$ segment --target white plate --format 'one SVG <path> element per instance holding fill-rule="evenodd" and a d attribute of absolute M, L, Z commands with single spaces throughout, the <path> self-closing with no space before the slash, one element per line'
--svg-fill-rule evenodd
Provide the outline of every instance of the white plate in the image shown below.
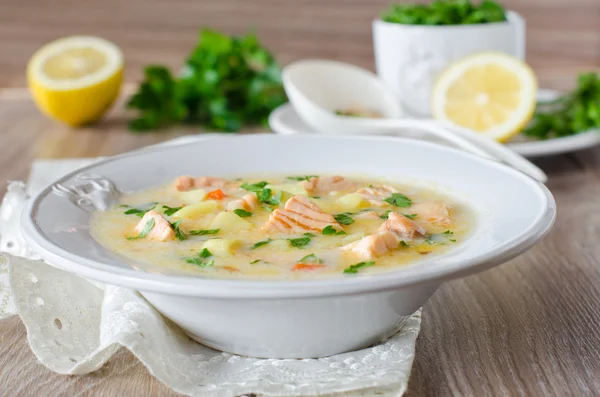
<path fill-rule="evenodd" d="M 27 204 L 22 217 L 22 231 L 27 243 L 48 262 L 89 279 L 139 290 L 150 303 L 202 343 L 228 352 L 259 357 L 290 358 L 322 357 L 369 346 L 393 334 L 412 313 L 421 307 L 443 281 L 475 273 L 512 259 L 532 246 L 549 231 L 556 213 L 554 200 L 547 188 L 527 176 L 504 165 L 439 145 L 396 137 L 292 136 L 258 135 L 224 136 L 176 145 L 149 148 L 103 160 L 68 174 L 44 189 Z M 121 192 L 137 191 L 168 182 L 180 175 L 230 176 L 238 173 L 261 174 L 275 172 L 286 174 L 365 174 L 402 181 L 412 180 L 439 186 L 472 208 L 478 219 L 473 235 L 447 253 L 384 273 L 299 281 L 229 280 L 185 276 L 175 271 L 145 271 L 144 264 L 110 252 L 98 244 L 89 233 L 90 215 L 97 210 L 102 210 L 117 202 Z M 482 189 L 481 181 L 494 181 Z"/>
<path fill-rule="evenodd" d="M 600 144 L 600 131 L 596 130 L 590 131 L 566 137 L 556 138 L 545 140 L 536 140 L 520 135 L 519 135 L 506 144 L 516 152 L 526 157 L 536 157 L 560 154 L 593 147 Z M 271 128 L 275 133 L 284 135 L 301 134 L 317 134 L 298 115 L 290 103 L 286 103 L 273 111 L 269 117 L 269 124 Z M 543 100 L 552 100 L 561 94 L 557 91 L 549 90 L 538 90 L 538 99 Z M 435 140 L 436 143 L 445 143 L 440 140 Z"/>

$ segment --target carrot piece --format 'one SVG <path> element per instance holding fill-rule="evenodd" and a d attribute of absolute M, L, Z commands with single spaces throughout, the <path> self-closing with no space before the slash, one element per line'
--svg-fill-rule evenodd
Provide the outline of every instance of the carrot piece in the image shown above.
<path fill-rule="evenodd" d="M 297 263 L 292 267 L 292 271 L 307 270 L 313 270 L 325 267 L 325 265 L 321 264 L 313 264 Z"/>
<path fill-rule="evenodd" d="M 221 267 L 225 270 L 226 270 L 230 272 L 235 272 L 239 273 L 242 272 L 238 269 L 234 267 L 230 266 L 225 266 Z"/>
<path fill-rule="evenodd" d="M 221 189 L 216 189 L 218 190 L 214 190 L 208 193 L 206 197 L 216 200 L 220 200 L 226 197 L 227 197 Z"/>

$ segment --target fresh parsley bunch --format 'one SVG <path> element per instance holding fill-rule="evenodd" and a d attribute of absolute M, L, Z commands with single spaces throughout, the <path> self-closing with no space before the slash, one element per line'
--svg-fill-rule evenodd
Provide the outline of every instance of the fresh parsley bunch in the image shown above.
<path fill-rule="evenodd" d="M 392 4 L 389 9 L 382 13 L 381 18 L 384 21 L 393 23 L 417 25 L 456 25 L 488 23 L 505 21 L 506 17 L 504 8 L 496 2 L 492 0 L 484 0 L 478 5 L 474 4 L 471 0 L 434 0 L 431 4 L 427 5 L 421 4 Z"/>
<path fill-rule="evenodd" d="M 270 112 L 287 100 L 281 81 L 281 69 L 271 53 L 262 46 L 254 33 L 250 33 L 242 37 L 230 36 L 214 31 L 203 29 L 200 33 L 199 43 L 187 59 L 180 77 L 173 76 L 168 69 L 162 66 L 148 66 L 145 70 L 145 79 L 128 103 L 128 107 L 139 111 L 139 116 L 129 123 L 130 130 L 141 131 L 157 129 L 180 123 L 198 124 L 224 131 L 237 131 L 244 125 L 253 125 L 265 123 Z"/>
<path fill-rule="evenodd" d="M 592 129 L 600 128 L 600 78 L 596 73 L 590 72 L 579 75 L 576 89 L 572 92 L 565 95 L 553 101 L 538 103 L 533 119 L 525 129 L 522 134 L 539 139 L 544 139 L 572 135 Z"/>

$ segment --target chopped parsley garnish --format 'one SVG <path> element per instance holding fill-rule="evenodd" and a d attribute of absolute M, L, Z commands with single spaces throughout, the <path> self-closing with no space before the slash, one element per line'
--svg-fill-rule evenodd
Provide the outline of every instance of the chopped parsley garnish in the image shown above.
<path fill-rule="evenodd" d="M 194 235 L 212 235 L 216 234 L 221 230 L 218 228 L 216 229 L 211 229 L 197 230 L 193 230 L 189 231 L 189 234 Z"/>
<path fill-rule="evenodd" d="M 347 274 L 354 274 L 358 273 L 359 270 L 375 265 L 375 261 L 363 261 L 365 262 L 360 262 L 356 264 L 350 266 L 346 268 L 343 272 Z"/>
<path fill-rule="evenodd" d="M 384 201 L 394 206 L 399 207 L 405 208 L 410 206 L 412 203 L 411 199 L 410 199 L 406 196 L 400 193 L 392 193 L 391 197 L 386 198 Z"/>
<path fill-rule="evenodd" d="M 447 230 L 442 234 L 449 235 L 455 234 L 450 230 Z"/>
<path fill-rule="evenodd" d="M 265 245 L 268 244 L 273 241 L 271 238 L 268 238 L 268 239 L 261 241 L 258 242 L 251 246 L 250 249 L 253 250 Z"/>
<path fill-rule="evenodd" d="M 180 227 L 179 227 L 182 221 L 182 219 L 171 224 L 175 232 L 175 236 L 178 240 L 182 241 L 187 239 L 187 237 L 180 229 Z"/>
<path fill-rule="evenodd" d="M 194 257 L 190 257 L 182 258 L 186 261 L 185 262 L 196 265 L 202 267 L 210 267 L 214 265 L 214 260 L 207 260 L 207 258 L 211 258 L 212 254 L 208 249 L 204 248 L 202 251 L 197 254 L 198 255 Z"/>
<path fill-rule="evenodd" d="M 183 208 L 183 206 L 175 207 L 171 207 L 164 205 L 161 207 L 164 209 L 164 213 L 165 215 L 170 216 L 177 212 L 178 211 Z"/>
<path fill-rule="evenodd" d="M 387 210 L 384 214 L 380 215 L 380 218 L 383 219 L 387 219 L 389 218 L 389 214 L 394 211 L 392 210 Z"/>
<path fill-rule="evenodd" d="M 429 237 L 428 237 L 423 241 L 428 244 L 433 245 L 437 244 L 437 242 L 433 240 L 431 236 Z"/>
<path fill-rule="evenodd" d="M 135 208 L 125 204 L 120 206 L 120 207 L 125 208 L 129 208 L 128 210 L 123 213 L 126 215 L 135 215 L 139 217 L 144 217 L 145 213 L 155 208 L 158 203 L 156 202 L 152 202 L 147 204 L 141 208 Z"/>
<path fill-rule="evenodd" d="M 296 263 L 309 264 L 320 264 L 324 262 L 313 253 L 305 256 Z"/>
<path fill-rule="evenodd" d="M 413 220 L 419 215 L 417 214 L 401 214 L 403 215 L 407 218 Z"/>
<path fill-rule="evenodd" d="M 454 243 L 455 241 L 456 243 L 456 239 L 449 239 L 449 241 Z"/>
<path fill-rule="evenodd" d="M 409 247 L 409 245 L 403 240 L 401 240 L 399 244 L 399 246 L 404 247 Z"/>
<path fill-rule="evenodd" d="M 251 262 L 249 263 L 252 265 L 257 263 L 261 261 L 261 259 L 257 259 Z"/>
<path fill-rule="evenodd" d="M 339 231 L 335 229 L 332 225 L 328 225 L 322 230 L 322 234 L 325 235 L 344 235 L 348 234 L 344 231 L 342 230 Z"/>
<path fill-rule="evenodd" d="M 318 178 L 318 176 L 314 175 L 308 175 L 304 176 L 293 176 L 287 177 L 287 179 L 297 181 L 310 181 L 311 178 Z"/>
<path fill-rule="evenodd" d="M 155 221 L 154 218 L 150 218 L 152 219 L 148 220 L 143 229 L 139 234 L 138 236 L 133 237 L 129 237 L 126 239 L 130 240 L 134 240 L 143 238 L 147 236 L 155 225 Z"/>
<path fill-rule="evenodd" d="M 252 213 L 246 210 L 242 209 L 236 209 L 232 211 L 234 213 L 240 217 L 242 217 L 243 218 L 252 216 Z"/>
<path fill-rule="evenodd" d="M 267 184 L 269 183 L 265 181 L 263 181 L 253 184 L 243 183 L 240 187 L 245 190 L 257 193 L 258 192 L 262 191 Z"/>
<path fill-rule="evenodd" d="M 296 248 L 302 248 L 308 245 L 311 241 L 311 237 L 314 237 L 315 235 L 311 233 L 304 233 L 303 237 L 292 239 L 288 239 L 290 245 Z"/>
<path fill-rule="evenodd" d="M 345 212 L 347 213 L 342 213 L 335 215 L 334 214 L 334 219 L 341 225 L 349 225 L 355 222 L 351 217 L 352 213 Z"/>

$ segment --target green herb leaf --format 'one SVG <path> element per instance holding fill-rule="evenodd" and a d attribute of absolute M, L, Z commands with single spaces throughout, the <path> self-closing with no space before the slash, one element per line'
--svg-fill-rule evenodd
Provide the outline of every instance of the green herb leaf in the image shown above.
<path fill-rule="evenodd" d="M 208 249 L 204 248 L 203 250 L 196 255 L 198 256 L 193 257 L 189 257 L 183 258 L 185 262 L 196 265 L 202 267 L 210 267 L 214 265 L 214 260 L 205 260 L 208 258 L 212 256 L 212 254 Z"/>
<path fill-rule="evenodd" d="M 305 256 L 296 263 L 311 264 L 320 264 L 324 262 L 314 254 L 310 254 Z"/>
<path fill-rule="evenodd" d="M 506 20 L 505 10 L 499 4 L 492 0 L 484 0 L 478 5 L 474 4 L 471 0 L 433 0 L 430 5 L 416 4 L 394 4 L 381 15 L 381 19 L 387 22 L 403 24 L 422 25 L 457 25 L 501 22 Z"/>
<path fill-rule="evenodd" d="M 271 53 L 261 44 L 253 32 L 243 36 L 228 36 L 218 32 L 204 29 L 200 33 L 199 42 L 188 56 L 182 71 L 178 77 L 173 76 L 168 69 L 162 66 L 150 66 L 145 69 L 145 79 L 140 86 L 138 92 L 129 100 L 128 107 L 139 111 L 139 117 L 130 122 L 130 130 L 141 131 L 155 129 L 183 123 L 204 126 L 210 129 L 226 131 L 237 131 L 244 125 L 266 124 L 267 117 L 275 108 L 287 101 L 281 80 L 281 70 Z"/>
<path fill-rule="evenodd" d="M 187 237 L 180 229 L 180 225 L 182 221 L 182 219 L 171 224 L 175 232 L 175 236 L 178 240 L 182 241 L 187 239 Z"/>
<path fill-rule="evenodd" d="M 389 218 L 389 214 L 392 212 L 395 212 L 392 210 L 386 210 L 384 214 L 380 215 L 380 218 L 383 219 L 387 219 Z"/>
<path fill-rule="evenodd" d="M 400 193 L 392 193 L 391 197 L 385 199 L 383 200 L 394 206 L 403 208 L 408 207 L 412 204 L 412 201 L 406 196 Z"/>
<path fill-rule="evenodd" d="M 447 230 L 442 234 L 450 235 L 454 234 L 451 230 Z"/>
<path fill-rule="evenodd" d="M 401 214 L 403 215 L 407 218 L 413 220 L 416 218 L 417 218 L 418 214 Z"/>
<path fill-rule="evenodd" d="M 207 248 L 203 248 L 201 252 L 198 255 L 202 258 L 207 258 L 211 256 L 212 256 L 212 254 Z"/>
<path fill-rule="evenodd" d="M 455 241 L 456 243 L 456 239 L 449 239 L 449 241 L 454 243 Z"/>
<path fill-rule="evenodd" d="M 310 181 L 310 179 L 314 178 L 318 178 L 318 176 L 316 175 L 307 175 L 305 176 L 293 176 L 287 177 L 287 179 L 297 181 Z"/>
<path fill-rule="evenodd" d="M 342 230 L 336 230 L 332 225 L 328 225 L 322 230 L 322 234 L 325 235 L 344 235 L 348 234 L 344 231 Z"/>
<path fill-rule="evenodd" d="M 257 193 L 262 191 L 268 183 L 269 182 L 263 181 L 253 184 L 243 183 L 240 187 L 245 190 Z"/>
<path fill-rule="evenodd" d="M 164 205 L 162 207 L 164 211 L 163 211 L 165 215 L 170 216 L 177 212 L 178 211 L 183 208 L 183 206 L 175 207 L 171 207 Z"/>
<path fill-rule="evenodd" d="M 133 237 L 129 237 L 126 239 L 130 240 L 134 240 L 143 238 L 147 236 L 155 225 L 155 221 L 154 218 L 150 218 L 152 219 L 148 220 L 143 229 L 139 234 L 138 236 Z"/>
<path fill-rule="evenodd" d="M 156 202 L 152 202 L 145 205 L 140 208 L 135 208 L 128 205 L 122 204 L 124 205 L 120 205 L 120 207 L 125 208 L 129 208 L 128 210 L 123 213 L 126 215 L 135 215 L 139 217 L 144 217 L 145 213 L 155 208 L 158 203 Z"/>
<path fill-rule="evenodd" d="M 261 259 L 257 259 L 251 262 L 249 263 L 252 265 L 257 263 L 261 261 Z"/>
<path fill-rule="evenodd" d="M 218 228 L 216 229 L 211 229 L 197 230 L 193 230 L 189 231 L 189 234 L 194 235 L 212 235 L 216 234 L 221 230 Z"/>
<path fill-rule="evenodd" d="M 342 213 L 335 215 L 334 214 L 334 219 L 341 225 L 349 225 L 355 222 L 351 217 L 352 213 L 345 212 L 347 213 Z"/>
<path fill-rule="evenodd" d="M 409 246 L 404 240 L 401 240 L 399 244 L 399 246 L 403 247 L 407 248 L 405 247 L 409 247 Z"/>
<path fill-rule="evenodd" d="M 359 270 L 375 265 L 375 261 L 363 261 L 365 262 L 360 262 L 356 264 L 350 266 L 346 268 L 343 272 L 347 274 L 354 274 L 358 273 Z"/>
<path fill-rule="evenodd" d="M 265 245 L 268 244 L 273 241 L 271 238 L 268 238 L 268 239 L 261 241 L 258 242 L 251 246 L 250 249 L 253 250 Z"/>
<path fill-rule="evenodd" d="M 252 216 L 252 213 L 246 210 L 242 209 L 236 209 L 232 211 L 234 213 L 240 217 L 242 217 L 243 218 Z"/>
<path fill-rule="evenodd" d="M 311 233 L 304 233 L 303 237 L 292 239 L 288 239 L 290 245 L 296 248 L 302 248 L 308 245 L 311 241 L 311 237 L 314 237 L 315 235 Z"/>

